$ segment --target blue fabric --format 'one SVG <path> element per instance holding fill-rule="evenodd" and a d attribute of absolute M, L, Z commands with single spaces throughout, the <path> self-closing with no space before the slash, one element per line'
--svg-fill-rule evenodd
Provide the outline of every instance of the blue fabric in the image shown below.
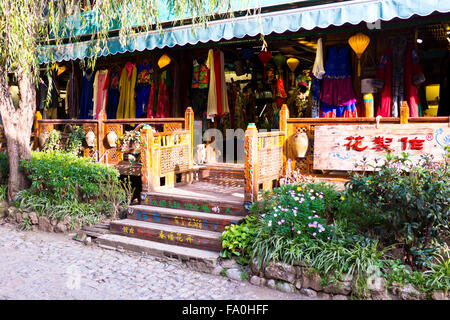
<path fill-rule="evenodd" d="M 90 76 L 83 75 L 81 90 L 80 107 L 79 112 L 78 119 L 93 119 L 93 91 L 94 75 L 93 71 Z"/>
<path fill-rule="evenodd" d="M 199 27 L 194 28 L 190 25 L 185 25 L 167 28 L 163 33 L 157 30 L 146 33 L 141 33 L 131 36 L 127 44 L 121 45 L 118 37 L 112 38 L 108 41 L 107 47 L 98 56 L 137 51 L 150 50 L 156 48 L 173 47 L 177 45 L 204 43 L 211 41 L 229 40 L 235 38 L 242 38 L 246 36 L 256 36 L 262 33 L 266 35 L 273 33 L 283 33 L 287 31 L 295 32 L 301 29 L 311 30 L 317 27 L 325 28 L 331 25 L 339 26 L 348 23 L 356 25 L 363 21 L 372 23 L 380 20 L 387 21 L 396 18 L 407 19 L 414 15 L 427 16 L 434 12 L 450 12 L 450 1 L 432 0 L 353 0 L 319 5 L 313 5 L 294 9 L 277 11 L 243 17 L 226 19 L 209 22 L 207 28 Z M 52 48 L 54 56 L 53 61 L 66 61 L 76 59 L 82 59 L 91 55 L 91 46 L 96 45 L 89 42 L 80 42 L 73 44 L 68 44 Z M 40 58 L 42 63 L 46 63 L 50 61 L 44 53 Z"/>
<path fill-rule="evenodd" d="M 146 107 L 149 103 L 149 98 L 151 89 L 152 77 L 152 71 L 150 63 L 143 63 L 139 65 L 138 70 L 135 90 L 136 94 L 136 118 L 147 117 Z"/>
<path fill-rule="evenodd" d="M 346 111 L 350 112 L 348 113 L 353 113 L 356 109 L 356 103 L 352 103 L 347 105 L 341 106 L 335 106 L 329 105 L 321 101 L 321 106 L 322 112 L 321 110 L 322 117 L 331 117 L 328 113 L 333 113 L 335 118 L 336 116 L 337 118 L 344 117 Z"/>
<path fill-rule="evenodd" d="M 349 55 L 349 48 L 346 46 L 338 47 L 333 45 L 328 52 L 328 58 L 325 64 L 325 69 L 326 73 L 325 73 L 324 77 L 333 78 L 348 77 L 351 73 L 351 69 Z"/>
<path fill-rule="evenodd" d="M 107 114 L 107 119 L 116 119 L 117 108 L 119 103 L 120 95 L 119 89 L 120 71 L 119 67 L 115 67 L 110 70 L 108 89 L 107 96 L 107 104 L 106 108 Z"/>

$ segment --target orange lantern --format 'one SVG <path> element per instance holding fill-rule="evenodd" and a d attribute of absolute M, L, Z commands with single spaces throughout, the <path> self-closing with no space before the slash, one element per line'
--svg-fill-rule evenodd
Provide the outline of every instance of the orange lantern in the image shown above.
<path fill-rule="evenodd" d="M 348 42 L 351 47 L 357 56 L 358 60 L 358 77 L 360 76 L 361 72 L 360 58 L 370 42 L 370 38 L 366 35 L 362 33 L 359 33 L 349 38 Z"/>
<path fill-rule="evenodd" d="M 290 69 L 292 73 L 292 83 L 294 84 L 295 75 L 294 72 L 298 65 L 300 61 L 296 58 L 288 58 L 286 62 Z"/>
<path fill-rule="evenodd" d="M 168 55 L 164 54 L 163 54 L 158 61 L 158 65 L 160 69 L 164 69 L 163 68 L 171 63 L 171 59 Z"/>

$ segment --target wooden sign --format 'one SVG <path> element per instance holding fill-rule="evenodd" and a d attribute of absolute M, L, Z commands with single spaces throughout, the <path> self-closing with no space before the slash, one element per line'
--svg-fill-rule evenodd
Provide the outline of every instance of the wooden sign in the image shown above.
<path fill-rule="evenodd" d="M 399 156 L 403 152 L 410 154 L 410 158 L 413 162 L 419 160 L 423 154 L 433 155 L 435 161 L 442 160 L 445 153 L 444 147 L 450 145 L 450 129 L 448 124 L 422 123 L 418 124 L 381 124 L 377 129 L 375 125 L 324 125 L 315 127 L 314 150 L 314 170 L 374 170 L 369 165 L 375 165 L 375 159 L 383 160 L 387 151 Z"/>

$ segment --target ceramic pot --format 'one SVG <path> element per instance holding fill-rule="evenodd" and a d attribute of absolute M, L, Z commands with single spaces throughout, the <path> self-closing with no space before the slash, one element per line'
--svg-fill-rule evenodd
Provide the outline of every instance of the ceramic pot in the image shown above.
<path fill-rule="evenodd" d="M 304 132 L 299 132 L 294 135 L 293 140 L 293 148 L 294 154 L 296 158 L 304 158 L 307 152 L 309 144 L 308 135 Z"/>
<path fill-rule="evenodd" d="M 94 132 L 90 131 L 86 134 L 85 140 L 88 147 L 94 147 L 95 145 L 95 140 L 96 138 Z"/>
<path fill-rule="evenodd" d="M 108 145 L 112 148 L 116 147 L 117 143 L 117 135 L 115 131 L 111 131 L 107 134 L 106 138 L 107 138 Z"/>
<path fill-rule="evenodd" d="M 45 143 L 48 138 L 49 134 L 48 132 L 43 132 L 41 133 L 40 134 L 38 139 L 39 141 L 39 147 L 42 149 L 44 147 Z"/>

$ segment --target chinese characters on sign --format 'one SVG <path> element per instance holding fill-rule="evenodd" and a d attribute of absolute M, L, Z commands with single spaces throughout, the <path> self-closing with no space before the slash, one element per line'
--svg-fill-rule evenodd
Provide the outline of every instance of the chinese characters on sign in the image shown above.
<path fill-rule="evenodd" d="M 372 124 L 362 125 L 316 125 L 314 131 L 314 170 L 339 171 L 372 171 L 384 159 L 386 154 L 400 155 L 404 153 L 409 154 L 409 160 L 415 163 L 425 155 L 432 156 L 435 161 L 443 161 L 446 152 L 445 147 L 450 144 L 450 128 L 447 123 L 386 124 L 382 124 L 378 127 Z"/>
<path fill-rule="evenodd" d="M 390 137 L 379 136 L 375 136 L 371 141 L 373 147 L 370 149 L 377 151 L 382 151 L 391 152 L 396 151 L 391 148 L 391 144 L 394 138 Z M 402 151 L 411 150 L 422 150 L 424 146 L 425 139 L 412 138 L 406 137 L 402 137 L 398 139 L 402 144 Z M 370 144 L 363 146 L 365 136 L 349 136 L 345 138 L 349 142 L 343 145 L 347 147 L 347 150 L 353 150 L 362 152 L 368 148 Z"/>

